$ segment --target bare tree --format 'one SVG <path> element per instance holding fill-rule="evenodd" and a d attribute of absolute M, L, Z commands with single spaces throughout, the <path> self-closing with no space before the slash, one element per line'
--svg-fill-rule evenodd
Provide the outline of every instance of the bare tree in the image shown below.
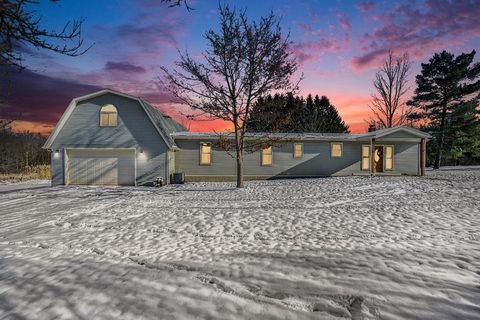
<path fill-rule="evenodd" d="M 408 89 L 408 73 L 411 63 L 407 54 L 400 56 L 395 56 L 391 50 L 381 69 L 377 72 L 373 84 L 377 92 L 371 96 L 373 100 L 370 107 L 373 113 L 372 121 L 379 124 L 384 128 L 388 128 L 403 124 L 405 121 L 406 112 L 405 111 L 405 102 L 403 98 Z"/>
<path fill-rule="evenodd" d="M 189 11 L 193 10 L 193 8 L 189 5 L 188 0 L 161 0 L 161 2 L 166 3 L 167 3 L 169 7 L 179 7 L 183 5 Z"/>
<path fill-rule="evenodd" d="M 37 11 L 30 8 L 40 2 L 33 0 L 0 0 L 0 64 L 21 67 L 21 63 L 22 59 L 20 53 L 21 49 L 26 45 L 30 45 L 36 48 L 45 49 L 65 55 L 72 56 L 77 56 L 86 52 L 90 48 L 82 49 L 83 41 L 81 34 L 81 27 L 84 20 L 75 20 L 66 24 L 61 31 L 49 31 L 41 27 L 41 18 L 36 17 Z M 52 0 L 53 3 L 59 0 Z"/>
<path fill-rule="evenodd" d="M 66 24 L 60 31 L 49 31 L 41 27 L 41 18 L 37 16 L 37 12 L 33 7 L 40 2 L 35 0 L 0 0 L 0 76 L 2 83 L 0 95 L 0 110 L 6 107 L 7 96 L 11 88 L 9 76 L 11 73 L 23 69 L 22 58 L 21 53 L 29 50 L 28 46 L 40 49 L 44 49 L 68 56 L 77 56 L 86 52 L 90 47 L 82 49 L 83 44 L 83 40 L 81 36 L 81 27 L 84 20 L 75 20 Z M 0 129 L 6 127 L 12 123 L 12 119 L 0 119 Z M 58 2 L 58 0 L 50 0 L 53 2 Z"/>
<path fill-rule="evenodd" d="M 180 53 L 180 60 L 176 62 L 177 70 L 171 71 L 162 66 L 163 75 L 162 82 L 180 101 L 192 108 L 195 118 L 220 119 L 232 123 L 235 154 L 237 170 L 237 187 L 242 188 L 244 184 L 243 180 L 244 166 L 243 162 L 245 150 L 249 150 L 255 146 L 260 147 L 259 139 L 252 143 L 246 134 L 246 123 L 252 108 L 257 99 L 273 91 L 290 91 L 298 89 L 298 83 L 292 83 L 291 78 L 297 69 L 297 62 L 290 54 L 288 36 L 283 38 L 278 19 L 271 13 L 268 17 L 263 17 L 257 22 L 249 22 L 245 11 L 238 12 L 227 5 L 220 7 L 220 27 L 218 32 L 213 30 L 206 32 L 204 36 L 208 44 L 208 48 L 203 55 L 204 63 L 192 57 L 188 52 Z M 225 149 L 229 149 L 226 140 L 222 139 Z"/>

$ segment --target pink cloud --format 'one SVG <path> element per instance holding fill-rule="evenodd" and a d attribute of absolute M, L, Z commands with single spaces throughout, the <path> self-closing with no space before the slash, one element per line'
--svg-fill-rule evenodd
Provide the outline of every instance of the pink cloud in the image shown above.
<path fill-rule="evenodd" d="M 352 31 L 352 25 L 345 14 L 341 12 L 337 12 L 336 15 L 337 18 L 341 27 L 346 31 L 348 32 Z"/>
<path fill-rule="evenodd" d="M 351 63 L 352 70 L 359 71 L 379 66 L 383 60 L 386 53 L 390 50 L 397 52 L 408 52 L 413 59 L 423 58 L 436 50 L 442 49 L 453 44 L 457 45 L 465 43 L 474 38 L 480 36 L 480 25 L 477 20 L 480 15 L 480 6 L 473 0 L 454 1 L 440 0 L 442 1 L 424 0 L 424 10 L 412 4 L 402 4 L 379 16 L 380 26 L 371 32 L 365 34 L 359 38 L 360 47 L 365 53 L 352 58 Z"/>
<path fill-rule="evenodd" d="M 312 41 L 302 42 L 294 44 L 292 48 L 294 54 L 297 58 L 300 64 L 303 64 L 307 62 L 314 61 L 320 58 L 324 52 L 337 52 L 341 50 L 342 46 L 335 38 L 325 39 L 327 38 L 323 38 L 316 41 Z"/>
<path fill-rule="evenodd" d="M 365 12 L 369 11 L 373 9 L 374 9 L 375 5 L 376 4 L 372 1 L 365 1 L 367 2 L 362 2 L 356 5 L 356 6 L 360 11 Z"/>

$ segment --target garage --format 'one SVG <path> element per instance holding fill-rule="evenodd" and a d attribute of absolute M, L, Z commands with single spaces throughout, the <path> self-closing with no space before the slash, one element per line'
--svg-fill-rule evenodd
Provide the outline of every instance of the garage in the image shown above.
<path fill-rule="evenodd" d="M 67 149 L 66 152 L 66 174 L 67 179 L 66 184 L 75 185 L 135 185 L 135 149 L 120 149 Z"/>

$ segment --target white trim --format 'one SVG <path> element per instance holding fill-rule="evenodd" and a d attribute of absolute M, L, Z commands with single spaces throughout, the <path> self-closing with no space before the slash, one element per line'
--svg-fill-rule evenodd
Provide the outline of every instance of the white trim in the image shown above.
<path fill-rule="evenodd" d="M 369 166 L 369 172 L 372 177 L 373 173 L 373 169 L 372 162 L 371 156 L 372 157 L 373 142 L 373 138 L 371 138 L 370 141 L 370 146 L 369 150 L 370 152 L 369 157 L 370 161 Z"/>
<path fill-rule="evenodd" d="M 395 170 L 395 158 L 394 160 L 395 149 L 394 145 L 384 145 L 384 171 L 391 171 Z M 386 149 L 389 147 L 393 148 L 392 149 L 392 158 L 391 156 L 392 164 L 392 168 L 388 169 L 386 167 L 387 154 Z"/>
<path fill-rule="evenodd" d="M 360 170 L 363 172 L 371 171 L 371 145 L 366 144 L 362 144 L 361 149 L 361 155 Z M 368 147 L 368 168 L 364 169 L 363 166 L 363 161 L 365 157 L 363 155 L 363 149 L 364 147 Z"/>
<path fill-rule="evenodd" d="M 63 148 L 63 158 L 62 156 L 63 164 L 63 184 L 66 185 L 68 184 L 67 176 L 68 168 L 68 156 L 66 148 Z"/>
<path fill-rule="evenodd" d="M 170 173 L 169 166 L 169 151 L 168 149 L 165 153 L 165 184 L 169 184 L 169 171 Z"/>
<path fill-rule="evenodd" d="M 134 186 L 137 186 L 137 148 L 133 148 L 134 150 Z"/>
<path fill-rule="evenodd" d="M 418 176 L 421 176 L 421 155 L 422 157 L 421 152 L 421 143 L 423 142 L 420 142 L 417 147 L 418 160 L 417 163 L 417 170 Z"/>
<path fill-rule="evenodd" d="M 78 104 L 78 102 L 89 99 L 108 93 L 131 99 L 137 101 L 140 105 L 166 144 L 168 148 L 171 148 L 171 145 L 168 140 L 150 115 L 146 108 L 145 104 L 141 98 L 116 91 L 109 89 L 105 89 L 86 95 L 75 98 L 72 100 L 64 113 L 55 127 L 52 133 L 48 138 L 46 142 L 43 147 L 45 149 L 50 149 L 53 143 L 67 121 Z"/>
<path fill-rule="evenodd" d="M 399 127 L 390 128 L 372 132 L 377 139 L 394 133 L 400 131 L 405 131 L 416 136 L 423 138 L 430 138 L 429 134 L 413 128 L 401 126 L 397 126 Z"/>

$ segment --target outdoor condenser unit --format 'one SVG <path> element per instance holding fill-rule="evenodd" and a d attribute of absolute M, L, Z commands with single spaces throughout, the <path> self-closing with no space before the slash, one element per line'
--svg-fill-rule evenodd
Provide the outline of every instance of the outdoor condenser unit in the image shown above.
<path fill-rule="evenodd" d="M 183 184 L 185 181 L 185 173 L 183 172 L 176 172 L 172 174 L 172 183 L 175 184 Z"/>

